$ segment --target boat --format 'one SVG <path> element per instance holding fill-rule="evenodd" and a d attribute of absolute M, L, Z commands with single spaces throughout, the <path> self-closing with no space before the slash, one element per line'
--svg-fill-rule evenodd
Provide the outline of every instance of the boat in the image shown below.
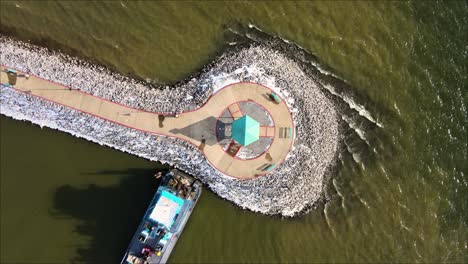
<path fill-rule="evenodd" d="M 152 199 L 150 204 L 125 253 L 120 264 L 143 264 L 166 263 L 192 212 L 201 194 L 202 189 L 202 185 L 200 181 L 178 170 L 173 169 L 164 174 L 160 173 L 155 175 L 156 178 L 162 178 L 161 183 Z"/>

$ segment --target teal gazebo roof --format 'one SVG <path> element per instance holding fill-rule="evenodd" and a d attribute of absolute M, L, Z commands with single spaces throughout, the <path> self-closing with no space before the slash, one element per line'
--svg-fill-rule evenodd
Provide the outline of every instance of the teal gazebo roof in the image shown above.
<path fill-rule="evenodd" d="M 232 138 L 239 143 L 244 146 L 246 146 L 258 140 L 260 132 L 260 126 L 258 122 L 247 115 L 244 116 L 236 120 L 232 123 Z"/>

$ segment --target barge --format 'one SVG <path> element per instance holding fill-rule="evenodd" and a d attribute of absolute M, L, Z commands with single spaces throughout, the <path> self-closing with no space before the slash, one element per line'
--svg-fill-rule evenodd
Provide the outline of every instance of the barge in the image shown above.
<path fill-rule="evenodd" d="M 129 245 L 120 264 L 145 264 L 166 263 L 192 212 L 201 194 L 202 188 L 201 182 L 182 172 L 174 169 L 164 174 L 160 173 L 155 175 L 158 179 L 162 177 L 161 183 L 154 196 L 144 216 Z"/>

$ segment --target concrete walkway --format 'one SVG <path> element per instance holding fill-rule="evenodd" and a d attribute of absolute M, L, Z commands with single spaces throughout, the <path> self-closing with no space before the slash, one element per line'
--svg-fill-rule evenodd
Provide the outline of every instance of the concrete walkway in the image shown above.
<path fill-rule="evenodd" d="M 177 117 L 164 116 L 164 118 L 156 113 L 146 112 L 112 102 L 69 87 L 57 84 L 31 75 L 28 79 L 21 77 L 16 78 L 16 83 L 12 88 L 77 110 L 127 127 L 155 134 L 173 137 L 185 140 L 196 146 L 206 157 L 210 164 L 224 174 L 241 179 L 249 179 L 268 173 L 268 169 L 264 169 L 270 165 L 270 169 L 281 163 L 289 152 L 292 145 L 294 125 L 289 110 L 284 102 L 277 104 L 270 100 L 268 94 L 272 91 L 268 88 L 254 83 L 239 83 L 228 86 L 220 90 L 211 96 L 205 105 L 194 111 L 182 113 Z M 275 126 L 267 129 L 274 130 L 273 143 L 267 151 L 255 159 L 245 160 L 235 158 L 226 153 L 218 143 L 216 137 L 216 127 L 217 117 L 229 106 L 237 102 L 252 100 L 267 109 L 272 117 Z M 0 83 L 5 84 L 15 78 L 5 72 L 5 67 L 1 66 Z M 273 134 L 270 130 L 269 135 Z"/>

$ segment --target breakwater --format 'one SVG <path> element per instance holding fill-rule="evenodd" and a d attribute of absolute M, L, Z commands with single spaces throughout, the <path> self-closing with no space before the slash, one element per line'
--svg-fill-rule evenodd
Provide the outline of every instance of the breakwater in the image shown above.
<path fill-rule="evenodd" d="M 209 165 L 202 154 L 193 146 L 183 141 L 138 131 L 71 109 L 4 87 L 1 93 L 1 113 L 17 119 L 28 120 L 39 125 L 58 129 L 100 144 L 105 145 L 149 159 L 169 164 L 196 176 L 220 196 L 244 208 L 267 214 L 280 214 L 286 216 L 292 216 L 307 209 L 322 197 L 326 177 L 335 160 L 340 139 L 338 117 L 335 104 L 320 90 L 320 84 L 303 71 L 299 64 L 281 52 L 271 48 L 266 44 L 254 44 L 227 52 L 215 60 L 198 76 L 176 86 L 156 88 L 109 71 L 102 67 L 90 64 L 62 54 L 3 37 L 0 41 L 1 55 L 1 63 L 58 83 L 119 103 L 147 111 L 167 113 L 178 113 L 195 109 L 202 105 L 213 92 L 235 82 L 248 81 L 263 84 L 273 89 L 286 101 L 292 112 L 296 127 L 296 136 L 293 148 L 283 164 L 267 175 L 246 181 L 227 177 Z"/>

